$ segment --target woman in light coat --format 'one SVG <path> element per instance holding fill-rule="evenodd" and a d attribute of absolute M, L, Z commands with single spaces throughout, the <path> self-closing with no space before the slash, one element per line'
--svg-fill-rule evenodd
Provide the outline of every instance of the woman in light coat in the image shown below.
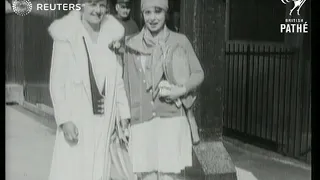
<path fill-rule="evenodd" d="M 122 38 L 124 33 L 124 28 L 113 16 L 106 14 L 107 10 L 107 4 L 105 0 L 82 0 L 78 3 L 84 4 L 83 8 L 79 11 L 72 11 L 68 14 L 60 19 L 54 21 L 49 28 L 49 32 L 54 41 L 53 48 L 50 81 L 50 92 L 53 104 L 57 128 L 56 137 L 49 180 L 109 180 L 111 175 L 111 170 L 112 158 L 109 151 L 110 147 L 110 138 L 115 129 L 115 124 L 120 121 L 124 124 L 130 117 L 130 113 L 126 95 L 122 78 L 122 67 L 118 62 L 115 53 L 108 48 L 114 42 Z M 93 84 L 96 84 L 96 91 L 93 91 Z"/>

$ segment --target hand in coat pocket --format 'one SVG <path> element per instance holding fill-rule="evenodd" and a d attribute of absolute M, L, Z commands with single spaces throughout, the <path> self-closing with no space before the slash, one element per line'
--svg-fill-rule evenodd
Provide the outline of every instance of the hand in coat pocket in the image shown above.
<path fill-rule="evenodd" d="M 63 124 L 62 125 L 62 130 L 64 134 L 64 136 L 67 142 L 72 145 L 76 145 L 78 142 L 78 133 L 79 135 L 78 129 L 74 123 L 69 121 L 70 122 L 67 122 Z"/>

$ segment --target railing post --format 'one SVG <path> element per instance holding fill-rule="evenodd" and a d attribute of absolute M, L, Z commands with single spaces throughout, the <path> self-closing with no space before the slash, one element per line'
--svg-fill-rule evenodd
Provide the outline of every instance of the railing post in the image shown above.
<path fill-rule="evenodd" d="M 248 121 L 249 121 L 248 117 L 249 111 L 248 113 L 249 109 L 249 102 L 248 104 L 249 98 L 248 99 L 249 95 L 249 86 L 250 70 L 250 44 L 247 44 L 246 51 L 246 83 L 245 81 L 246 89 L 246 93 L 245 102 L 246 100 L 245 107 L 245 126 L 244 130 L 247 135 L 248 133 Z"/>

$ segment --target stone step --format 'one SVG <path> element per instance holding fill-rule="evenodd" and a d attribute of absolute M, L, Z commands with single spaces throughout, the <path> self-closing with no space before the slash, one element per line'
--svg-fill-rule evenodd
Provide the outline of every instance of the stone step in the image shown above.
<path fill-rule="evenodd" d="M 6 103 L 17 103 L 21 105 L 23 105 L 22 104 L 24 100 L 24 93 L 23 95 L 24 90 L 23 86 L 18 84 L 14 84 L 8 83 L 5 86 L 6 100 L 5 98 Z"/>
<path fill-rule="evenodd" d="M 208 142 L 202 142 L 198 145 L 193 148 L 193 167 L 186 169 L 186 177 L 187 177 L 193 180 L 237 180 L 236 169 L 229 154 L 221 141 L 210 141 Z"/>

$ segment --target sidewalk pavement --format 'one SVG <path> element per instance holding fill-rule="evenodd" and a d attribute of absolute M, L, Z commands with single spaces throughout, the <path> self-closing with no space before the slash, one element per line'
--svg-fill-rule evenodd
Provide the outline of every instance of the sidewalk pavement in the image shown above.
<path fill-rule="evenodd" d="M 53 150 L 54 141 L 55 137 L 55 131 L 35 121 L 35 119 L 39 117 L 30 112 L 24 110 L 20 107 L 14 106 L 6 106 L 6 116 L 5 120 L 6 124 L 6 180 L 46 180 L 48 176 L 50 167 Z"/>
<path fill-rule="evenodd" d="M 230 155 L 232 160 L 236 167 L 237 174 L 238 180 L 311 180 L 311 168 L 306 165 L 304 166 L 295 165 L 287 164 L 271 158 L 267 156 L 261 155 L 251 151 L 244 150 L 235 146 L 231 143 L 224 143 L 224 145 Z"/>
<path fill-rule="evenodd" d="M 45 126 L 40 123 L 42 117 L 40 117 L 18 106 L 6 106 L 6 180 L 46 180 L 48 176 L 50 167 L 55 135 L 55 130 Z M 237 172 L 238 180 L 311 180 L 311 170 L 303 168 L 296 167 L 273 160 L 256 155 L 238 148 L 229 143 L 225 143 L 225 146 L 236 166 Z"/>

